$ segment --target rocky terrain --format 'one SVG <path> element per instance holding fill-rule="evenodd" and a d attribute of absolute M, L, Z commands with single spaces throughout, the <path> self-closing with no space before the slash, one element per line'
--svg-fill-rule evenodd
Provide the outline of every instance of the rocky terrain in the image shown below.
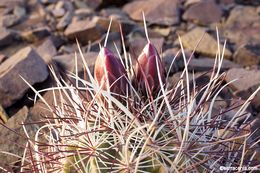
<path fill-rule="evenodd" d="M 33 102 L 34 93 L 21 77 L 38 90 L 50 87 L 54 85 L 48 66 L 52 66 L 57 72 L 74 71 L 74 62 L 75 52 L 77 52 L 76 37 L 79 42 L 87 62 L 92 70 L 99 50 L 99 43 L 103 44 L 111 17 L 113 21 L 107 47 L 116 53 L 115 43 L 120 54 L 123 52 L 119 26 L 121 24 L 127 50 L 138 57 L 146 42 L 143 24 L 142 10 L 145 14 L 150 39 L 161 53 L 163 61 L 168 71 L 172 60 L 180 48 L 178 36 L 182 38 L 182 43 L 189 56 L 200 40 L 200 42 L 188 67 L 191 75 L 198 76 L 212 69 L 218 46 L 217 42 L 216 27 L 218 27 L 222 49 L 227 39 L 222 70 L 226 73 L 225 83 L 236 78 L 240 79 L 233 83 L 221 94 L 219 99 L 225 99 L 225 103 L 217 104 L 216 109 L 221 109 L 236 103 L 243 103 L 254 91 L 260 84 L 260 2 L 253 0 L 4 0 L 3 0 L 0 0 L 0 122 L 7 127 L 0 126 L 0 167 L 10 163 L 15 163 L 18 158 L 9 156 L 1 151 L 6 151 L 22 155 L 26 140 L 21 123 L 25 123 L 29 135 L 34 133 L 41 123 L 41 116 L 51 113 L 44 109 L 44 105 L 41 101 Z M 259 124 L 260 113 L 260 94 L 259 92 L 247 110 L 251 115 L 250 130 L 255 130 Z M 170 82 L 175 83 L 184 67 L 182 56 L 178 56 L 170 74 Z M 49 103 L 53 104 L 52 92 L 46 92 L 42 95 Z M 83 72 L 82 64 L 79 58 L 79 71 Z M 30 122 L 40 122 L 31 126 Z M 201 78 L 197 78 L 198 82 L 203 82 Z"/>

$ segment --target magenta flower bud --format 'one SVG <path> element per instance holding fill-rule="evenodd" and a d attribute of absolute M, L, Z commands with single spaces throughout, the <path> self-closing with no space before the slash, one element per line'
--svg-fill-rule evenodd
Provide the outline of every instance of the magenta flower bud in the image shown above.
<path fill-rule="evenodd" d="M 102 89 L 106 90 L 110 89 L 111 92 L 119 94 L 125 94 L 127 83 L 126 76 L 126 72 L 120 60 L 108 49 L 104 47 L 100 51 L 95 63 L 94 76 L 94 77 L 97 82 L 99 86 L 102 86 Z"/>
<path fill-rule="evenodd" d="M 164 66 L 156 49 L 153 44 L 149 43 L 147 43 L 142 52 L 139 56 L 138 58 L 138 62 L 136 65 L 136 72 L 138 85 L 140 86 L 142 91 L 146 91 L 147 86 L 145 84 L 146 79 L 149 86 L 149 87 L 152 92 L 153 93 L 159 90 L 160 86 L 159 75 L 161 79 L 163 84 L 165 84 L 166 79 L 165 78 L 165 71 Z M 158 64 L 158 69 L 157 66 L 157 62 Z"/>

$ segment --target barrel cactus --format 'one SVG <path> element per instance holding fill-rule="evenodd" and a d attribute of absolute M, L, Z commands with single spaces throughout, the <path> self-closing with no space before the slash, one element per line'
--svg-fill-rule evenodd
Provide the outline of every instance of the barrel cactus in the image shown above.
<path fill-rule="evenodd" d="M 235 111 L 232 107 L 214 113 L 214 107 L 218 95 L 229 83 L 222 85 L 226 73 L 220 73 L 221 64 L 224 56 L 221 49 L 217 51 L 216 62 L 210 76 L 210 80 L 203 86 L 198 86 L 195 80 L 189 78 L 187 67 L 189 57 L 185 57 L 184 51 L 182 47 L 183 57 L 185 67 L 178 82 L 172 84 L 169 80 L 160 56 L 153 44 L 149 40 L 134 66 L 130 55 L 125 52 L 123 56 L 118 58 L 114 53 L 104 46 L 101 50 L 96 63 L 93 76 L 80 50 L 88 80 L 80 78 L 77 73 L 68 76 L 76 81 L 75 85 L 70 81 L 60 81 L 54 72 L 54 77 L 57 81 L 57 86 L 49 89 L 55 91 L 53 96 L 57 101 L 55 105 L 48 105 L 53 117 L 48 117 L 45 125 L 39 129 L 34 139 L 30 139 L 22 161 L 21 172 L 60 172 L 67 173 L 71 172 L 100 173 L 112 172 L 129 173 L 133 172 L 137 173 L 206 172 L 219 172 L 221 166 L 235 167 L 247 165 L 256 165 L 257 154 L 256 149 L 258 143 L 250 139 L 251 132 L 247 127 L 247 116 L 242 122 L 238 122 L 239 117 L 247 113 L 246 109 L 252 99 L 260 89 L 259 87 L 249 99 Z M 224 119 L 224 115 L 233 113 L 232 119 Z M 36 93 L 39 97 L 41 91 Z"/>

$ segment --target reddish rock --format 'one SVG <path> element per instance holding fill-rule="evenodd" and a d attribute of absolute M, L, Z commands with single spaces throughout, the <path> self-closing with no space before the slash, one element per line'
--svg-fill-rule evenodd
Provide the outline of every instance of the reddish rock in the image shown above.
<path fill-rule="evenodd" d="M 7 57 L 5 56 L 7 55 L 1 54 L 0 55 L 0 64 L 5 61 Z"/>
<path fill-rule="evenodd" d="M 235 69 L 231 69 L 227 72 L 226 81 L 229 82 L 234 79 L 239 79 L 231 84 L 230 85 L 233 89 L 235 92 L 237 96 L 241 97 L 246 100 L 260 85 L 260 70 L 248 70 L 241 68 L 233 68 Z M 260 92 L 258 92 L 252 102 L 253 107 L 257 110 L 260 111 Z"/>
<path fill-rule="evenodd" d="M 219 0 L 219 5 L 220 5 L 222 9 L 226 10 L 230 10 L 231 8 L 235 6 L 235 0 Z"/>
<path fill-rule="evenodd" d="M 260 116 L 256 117 L 257 118 L 250 123 L 251 130 L 250 128 L 251 132 L 254 132 L 252 136 L 250 137 L 252 141 L 253 140 L 254 142 L 258 142 L 256 141 L 259 140 L 260 132 L 260 127 L 259 129 L 260 125 L 260 117 L 258 117 Z M 259 147 L 259 142 L 258 145 Z"/>
<path fill-rule="evenodd" d="M 0 26 L 6 27 L 8 27 L 6 28 L 11 27 L 19 23 L 20 19 L 21 18 L 13 14 L 7 14 L 9 15 L 0 16 Z"/>
<path fill-rule="evenodd" d="M 67 28 L 64 33 L 66 37 L 74 41 L 76 40 L 76 37 L 81 43 L 86 44 L 90 41 L 94 41 L 100 38 L 101 38 L 103 32 L 102 30 L 97 24 L 92 21 L 86 20 L 82 20 L 84 21 L 76 21 L 71 23 Z"/>
<path fill-rule="evenodd" d="M 201 58 L 195 59 L 197 58 L 192 58 L 188 66 L 188 69 L 192 71 L 194 70 L 197 71 L 208 71 L 213 69 L 215 61 L 215 59 L 209 58 Z M 224 59 L 222 63 L 221 70 L 221 71 L 225 71 L 231 68 L 234 68 L 241 67 L 237 64 L 232 62 L 232 61 Z"/>
<path fill-rule="evenodd" d="M 90 8 L 86 7 L 87 8 L 80 8 L 75 10 L 74 15 L 75 15 L 81 18 L 86 18 L 91 16 L 95 14 L 94 10 Z"/>
<path fill-rule="evenodd" d="M 64 16 L 61 18 L 56 27 L 58 30 L 62 30 L 63 29 L 69 25 L 72 19 L 73 15 L 73 13 L 69 11 L 67 12 L 66 12 Z"/>
<path fill-rule="evenodd" d="M 133 20 L 139 21 L 143 21 L 143 17 L 142 12 L 144 11 L 145 16 L 146 20 L 150 23 L 165 25 L 169 25 L 178 24 L 179 22 L 180 14 L 179 9 L 179 5 L 177 0 L 137 0 L 139 1 L 134 1 L 127 4 L 123 7 L 123 11 L 127 13 Z"/>
<path fill-rule="evenodd" d="M 113 19 L 112 22 L 110 30 L 112 32 L 116 32 L 120 33 L 120 25 L 121 25 L 123 33 L 126 34 L 128 34 L 136 25 L 135 23 L 130 21 L 130 20 L 121 19 L 117 19 L 111 18 Z M 106 31 L 108 29 L 110 22 L 110 18 L 101 17 L 97 16 L 96 15 L 93 19 L 93 23 L 94 22 L 98 25 L 104 30 Z"/>
<path fill-rule="evenodd" d="M 93 18 L 93 22 L 94 22 L 101 27 L 103 28 L 101 29 L 107 30 L 109 26 L 110 22 L 110 19 L 108 18 L 96 16 Z M 119 26 L 120 28 L 120 24 L 117 20 L 113 20 L 111 26 L 110 31 L 113 32 L 120 32 Z"/>
<path fill-rule="evenodd" d="M 74 72 L 75 68 L 75 54 L 73 53 L 71 54 L 63 55 L 59 55 L 52 58 L 55 61 L 60 63 L 64 66 L 67 71 Z M 98 55 L 98 53 L 96 52 L 88 52 L 83 54 L 85 59 L 87 63 L 89 68 L 93 71 L 94 66 L 96 58 Z M 84 65 L 81 58 L 79 54 L 77 55 L 78 65 L 78 71 L 82 71 L 84 66 Z"/>
<path fill-rule="evenodd" d="M 47 4 L 55 3 L 59 0 L 39 0 L 42 2 L 40 3 Z"/>
<path fill-rule="evenodd" d="M 156 32 L 162 36 L 165 37 L 170 36 L 168 35 L 172 32 L 170 31 L 173 31 L 173 28 L 171 27 L 155 27 L 152 29 L 155 33 Z"/>
<path fill-rule="evenodd" d="M 231 11 L 229 16 L 224 25 L 223 32 L 225 33 L 225 37 L 229 38 L 230 40 L 231 41 L 235 43 L 237 47 L 247 43 L 253 43 L 257 44 L 260 40 L 260 36 L 259 32 L 260 28 L 259 17 L 257 10 L 259 10 L 255 7 L 245 6 L 237 6 Z"/>
<path fill-rule="evenodd" d="M 4 108 L 11 106 L 15 101 L 23 97 L 24 93 L 29 89 L 29 86 L 22 80 L 20 76 L 22 76 L 29 84 L 33 85 L 36 83 L 43 82 L 48 76 L 48 71 L 46 65 L 41 57 L 30 47 L 26 47 L 17 52 L 16 54 L 9 58 L 0 65 L 0 104 L 2 104 Z"/>
<path fill-rule="evenodd" d="M 55 9 L 51 11 L 54 17 L 59 18 L 63 16 L 64 16 L 65 12 L 65 9 L 63 8 L 58 8 L 60 9 Z"/>
<path fill-rule="evenodd" d="M 182 70 L 184 68 L 184 64 L 183 57 L 181 50 L 178 48 L 172 48 L 165 50 L 163 53 L 162 59 L 165 65 L 167 73 L 170 69 L 170 75 L 171 75 L 176 72 Z M 185 50 L 185 54 L 186 58 L 189 58 L 191 56 L 191 52 L 187 50 Z M 175 59 L 171 67 L 171 64 L 175 56 L 177 56 Z M 179 54 L 177 55 L 177 54 L 179 50 Z"/>
<path fill-rule="evenodd" d="M 27 118 L 27 122 L 38 122 L 45 118 L 44 117 L 44 116 L 48 117 L 52 117 L 53 114 L 52 113 L 44 102 L 40 99 L 39 99 L 29 111 L 29 117 Z M 46 102 L 47 103 L 48 103 L 51 108 L 54 108 L 55 103 L 54 96 L 56 97 L 57 101 L 57 103 L 60 103 L 60 93 L 56 90 L 54 90 L 54 92 L 51 90 L 44 93 L 40 93 Z M 66 101 L 66 97 L 67 96 L 63 97 Z"/>
<path fill-rule="evenodd" d="M 55 56 L 56 54 L 57 56 L 57 50 L 53 42 L 52 43 L 52 39 L 48 38 L 50 39 L 46 39 L 37 49 L 37 52 L 44 60 L 47 64 L 51 61 L 51 58 Z"/>
<path fill-rule="evenodd" d="M 13 130 L 13 131 L 10 130 L 0 125 L 0 145 L 1 151 L 3 151 L 11 153 L 19 156 L 22 157 L 24 152 L 24 148 L 27 141 L 25 137 L 24 131 L 22 127 L 22 123 L 24 123 L 28 115 L 28 108 L 25 106 L 9 119 L 5 125 L 9 128 Z M 0 152 L 0 157 L 1 163 L 0 161 L 0 166 L 5 168 L 14 166 L 14 162 L 18 162 L 19 158 L 17 157 L 12 156 L 8 154 L 4 154 Z M 27 130 L 28 134 L 32 135 L 32 131 L 28 131 Z"/>
<path fill-rule="evenodd" d="M 226 81 L 229 82 L 234 79 L 238 79 L 238 81 L 234 82 L 231 84 L 229 85 L 234 89 L 239 92 L 242 91 L 246 91 L 255 86 L 260 84 L 260 71 L 258 70 L 248 70 L 241 68 L 234 68 L 232 69 L 231 69 L 227 72 Z"/>
<path fill-rule="evenodd" d="M 260 5 L 260 2 L 257 0 L 235 0 L 236 3 L 244 5 L 250 5 L 254 6 L 255 4 L 255 6 Z"/>
<path fill-rule="evenodd" d="M 192 21 L 199 24 L 203 25 L 207 25 L 212 23 L 219 22 L 222 16 L 222 11 L 220 7 L 213 1 L 202 1 L 200 2 L 195 4 L 188 8 L 184 14 L 183 17 L 185 20 Z"/>
<path fill-rule="evenodd" d="M 118 50 L 120 54 L 122 53 L 122 49 L 121 36 L 119 32 L 111 32 L 108 37 L 106 47 L 107 48 L 112 51 L 115 55 L 118 55 L 117 50 Z M 101 39 L 94 42 L 91 46 L 90 51 L 99 52 L 100 50 L 100 45 L 104 46 L 104 43 L 106 38 L 106 34 L 105 33 Z M 86 50 L 88 50 L 89 46 L 88 44 L 86 47 Z M 116 48 L 115 46 L 116 44 Z"/>
<path fill-rule="evenodd" d="M 115 19 L 129 19 L 128 15 L 119 8 L 104 8 L 106 9 L 102 9 L 100 12 L 101 15 L 107 18 L 109 18 L 113 16 Z"/>
<path fill-rule="evenodd" d="M 181 36 L 181 40 L 184 47 L 192 51 L 196 46 L 201 38 L 202 38 L 201 42 L 200 43 L 196 49 L 196 52 L 200 53 L 203 55 L 210 57 L 215 58 L 218 48 L 218 44 L 214 37 L 213 37 L 209 34 L 203 29 L 198 27 L 197 27 L 185 34 L 186 35 Z M 227 48 L 225 48 L 224 57 L 224 58 L 229 59 L 231 58 L 232 54 Z M 222 54 L 223 47 L 224 46 L 220 44 L 220 49 Z M 176 40 L 176 43 L 179 44 L 179 40 Z M 203 35 L 203 39 L 202 37 Z"/>
<path fill-rule="evenodd" d="M 245 66 L 256 65 L 260 63 L 260 44 L 245 44 L 247 45 L 242 45 L 242 46 L 238 48 L 234 55 L 234 61 L 237 62 L 237 63 Z"/>
<path fill-rule="evenodd" d="M 21 33 L 22 38 L 27 41 L 30 42 L 36 42 L 40 39 L 42 39 L 50 35 L 50 28 L 47 26 L 39 26 L 41 27 L 37 27 L 33 29 L 26 30 Z"/>
<path fill-rule="evenodd" d="M 166 50 L 163 54 L 163 60 L 165 64 L 167 71 L 170 70 L 170 74 L 172 74 L 183 69 L 184 67 L 184 62 L 182 53 L 180 49 L 176 48 Z M 192 72 L 193 71 L 197 72 L 204 71 L 209 71 L 213 69 L 215 61 L 215 59 L 203 57 L 199 58 L 196 58 L 193 56 L 190 61 L 188 65 L 188 70 Z M 231 68 L 237 68 L 241 66 L 229 60 L 224 59 L 222 63 L 221 70 L 221 71 L 225 71 Z M 185 55 L 187 60 L 187 62 L 191 55 L 191 51 L 185 50 Z M 173 59 L 177 54 L 178 50 L 179 52 L 179 53 L 174 62 L 172 65 L 171 69 L 169 69 Z"/>
<path fill-rule="evenodd" d="M 86 5 L 91 8 L 95 9 L 99 6 L 101 5 L 102 1 L 103 0 L 85 0 Z"/>
<path fill-rule="evenodd" d="M 0 3 L 0 7 L 13 7 L 18 5 L 22 5 L 20 6 L 24 5 L 25 1 L 26 0 L 1 0 Z"/>
<path fill-rule="evenodd" d="M 13 34 L 11 32 L 4 28 L 0 27 L 0 47 L 5 46 L 6 46 L 12 43 L 13 39 Z"/>

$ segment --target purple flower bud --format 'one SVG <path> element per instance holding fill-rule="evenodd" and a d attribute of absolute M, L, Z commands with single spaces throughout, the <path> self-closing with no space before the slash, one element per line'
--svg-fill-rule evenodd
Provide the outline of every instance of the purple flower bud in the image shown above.
<path fill-rule="evenodd" d="M 104 47 L 100 51 L 95 63 L 94 75 L 95 79 L 98 83 L 99 86 L 102 86 L 102 89 L 106 90 L 110 89 L 110 91 L 119 94 L 124 94 L 126 90 L 127 83 L 126 76 L 126 72 L 120 60 L 108 49 Z"/>
<path fill-rule="evenodd" d="M 165 84 L 165 71 L 164 66 L 156 49 L 151 42 L 147 43 L 142 52 L 139 56 L 138 58 L 138 62 L 136 66 L 136 72 L 138 85 L 141 87 L 142 91 L 146 91 L 146 87 L 145 82 L 147 80 L 150 89 L 153 93 L 159 90 L 160 88 L 160 83 L 158 74 L 159 74 L 161 79 L 163 84 Z M 157 62 L 158 64 L 158 69 L 157 66 Z M 158 72 L 159 69 L 159 73 Z"/>

